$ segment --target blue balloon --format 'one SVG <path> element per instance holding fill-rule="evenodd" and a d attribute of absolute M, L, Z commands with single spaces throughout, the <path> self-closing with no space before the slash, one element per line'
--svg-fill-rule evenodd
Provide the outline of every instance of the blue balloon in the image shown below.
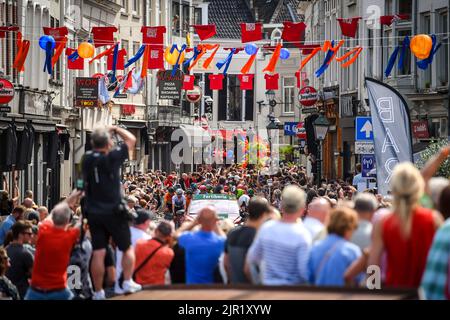
<path fill-rule="evenodd" d="M 290 57 L 290 53 L 288 49 L 284 48 L 283 47 L 280 51 L 280 59 L 285 60 L 289 58 Z"/>
<path fill-rule="evenodd" d="M 232 158 L 234 154 L 233 150 L 228 150 L 227 153 L 227 158 Z"/>
<path fill-rule="evenodd" d="M 255 44 L 251 43 L 245 46 L 245 52 L 249 55 L 253 55 L 257 53 L 258 49 L 258 48 Z"/>
<path fill-rule="evenodd" d="M 42 49 L 46 50 L 47 48 L 47 44 L 49 41 L 52 45 L 51 46 L 52 49 L 54 49 L 56 45 L 55 39 L 52 36 L 44 35 L 40 37 L 39 41 L 39 45 Z"/>

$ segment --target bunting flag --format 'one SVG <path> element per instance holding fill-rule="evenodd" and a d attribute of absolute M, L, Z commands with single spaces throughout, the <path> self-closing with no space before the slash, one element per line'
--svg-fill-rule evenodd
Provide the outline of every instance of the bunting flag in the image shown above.
<path fill-rule="evenodd" d="M 113 97 L 116 98 L 118 94 L 126 93 L 127 89 L 132 87 L 133 82 L 132 77 L 132 73 L 135 68 L 133 67 L 127 74 L 119 84 L 116 89 L 115 93 L 114 93 Z"/>
<path fill-rule="evenodd" d="M 343 68 L 347 68 L 348 67 L 355 62 L 360 53 L 362 52 L 363 48 L 361 47 L 356 47 L 342 56 L 343 57 L 336 57 L 336 61 L 341 62 L 352 56 L 349 60 L 341 65 Z"/>
<path fill-rule="evenodd" d="M 198 46 L 193 48 L 193 56 L 188 59 L 187 59 L 183 62 L 183 66 L 189 66 L 191 62 L 196 60 L 198 56 L 202 51 L 200 47 L 201 46 Z M 187 49 L 186 51 L 188 51 Z"/>
<path fill-rule="evenodd" d="M 147 71 L 149 62 L 150 54 L 150 48 L 149 46 L 145 46 L 145 49 L 143 59 L 141 72 L 140 76 L 141 78 L 145 78 L 147 75 Z"/>
<path fill-rule="evenodd" d="M 156 47 L 150 47 L 150 55 L 148 63 L 148 69 L 164 69 L 164 52 L 162 46 L 160 48 Z"/>
<path fill-rule="evenodd" d="M 336 55 L 341 46 L 344 44 L 344 40 L 340 40 L 338 44 L 334 47 L 334 41 L 325 41 L 324 47 L 321 49 L 324 51 L 328 50 L 327 54 L 324 61 L 322 65 L 315 73 L 316 77 L 320 77 L 327 69 L 332 61 Z"/>
<path fill-rule="evenodd" d="M 30 45 L 30 41 L 22 39 L 22 33 L 18 31 L 16 45 L 17 43 L 17 55 L 14 61 L 13 66 L 18 72 L 22 72 L 25 70 L 24 66 L 27 55 L 29 51 Z"/>
<path fill-rule="evenodd" d="M 127 53 L 126 49 L 120 49 L 118 52 L 116 68 L 116 70 L 124 70 L 125 61 L 125 57 L 127 54 Z M 113 64 L 114 54 L 112 53 L 110 53 L 107 58 L 107 70 L 112 70 L 113 68 Z"/>
<path fill-rule="evenodd" d="M 114 48 L 113 55 L 113 63 L 112 67 L 111 80 L 110 78 L 111 83 L 115 83 L 117 81 L 116 78 L 116 71 L 118 56 L 119 47 L 119 43 L 118 43 L 112 48 Z"/>
<path fill-rule="evenodd" d="M 391 55 L 388 61 L 387 68 L 386 66 L 385 73 L 385 77 L 389 77 L 393 68 L 395 64 L 396 59 L 400 49 L 400 46 L 397 46 L 393 53 Z"/>
<path fill-rule="evenodd" d="M 192 90 L 194 87 L 195 76 L 193 75 L 184 75 L 183 82 L 182 90 Z"/>
<path fill-rule="evenodd" d="M 254 74 L 239 74 L 238 77 L 240 81 L 240 89 L 243 90 L 253 90 L 253 82 Z"/>
<path fill-rule="evenodd" d="M 304 39 L 306 27 L 307 27 L 305 23 L 303 22 L 294 23 L 294 22 L 285 21 L 284 23 L 283 21 L 283 26 L 282 39 L 288 42 L 292 42 L 296 47 L 300 47 L 301 46 Z"/>
<path fill-rule="evenodd" d="M 303 60 L 302 61 L 299 69 L 297 70 L 300 71 L 304 68 L 304 67 L 316 54 L 322 50 L 322 48 L 320 47 L 319 47 L 312 49 L 312 52 Z"/>
<path fill-rule="evenodd" d="M 53 43 L 49 41 L 46 42 L 45 55 L 45 60 L 43 72 L 48 72 L 49 75 L 52 75 L 52 71 L 53 71 L 52 67 L 52 63 L 53 51 L 54 51 L 53 47 L 54 43 Z"/>
<path fill-rule="evenodd" d="M 68 40 L 67 37 L 64 37 L 60 42 L 56 42 L 57 44 L 57 46 L 53 55 L 52 60 L 52 66 L 54 66 L 58 60 L 65 48 L 66 44 Z"/>
<path fill-rule="evenodd" d="M 257 53 L 259 50 L 259 48 L 258 48 L 255 54 L 251 55 L 249 59 L 246 64 L 242 67 L 241 72 L 242 74 L 246 74 L 248 73 L 256 58 L 257 54 Z"/>
<path fill-rule="evenodd" d="M 282 48 L 282 44 L 280 43 L 278 43 L 272 56 L 268 64 L 262 71 L 265 72 L 274 73 L 275 71 L 276 65 L 280 56 L 280 53 Z"/>
<path fill-rule="evenodd" d="M 68 34 L 68 30 L 67 27 L 63 26 L 65 27 L 54 27 L 56 28 L 50 27 L 43 27 L 43 31 L 45 35 L 47 35 L 52 36 L 55 40 L 56 43 L 64 41 L 64 37 L 65 39 Z"/>
<path fill-rule="evenodd" d="M 210 74 L 209 76 L 210 86 L 210 90 L 222 90 L 223 88 L 223 83 L 224 75 L 222 74 Z"/>
<path fill-rule="evenodd" d="M 279 88 L 279 74 L 275 74 L 271 75 L 266 73 L 264 77 L 266 81 L 266 90 L 278 90 Z"/>
<path fill-rule="evenodd" d="M 15 31 L 19 31 L 19 27 L 17 26 L 0 26 L 0 39 L 5 38 L 6 36 L 6 32 Z"/>
<path fill-rule="evenodd" d="M 200 40 L 203 41 L 208 39 L 216 35 L 216 25 L 211 24 L 209 25 L 193 25 L 195 33 L 199 36 Z"/>
<path fill-rule="evenodd" d="M 145 47 L 147 46 L 143 45 L 139 48 L 138 52 L 125 63 L 124 67 L 127 68 L 132 64 L 133 64 L 137 61 L 143 56 L 145 49 Z"/>
<path fill-rule="evenodd" d="M 90 64 L 94 61 L 99 59 L 103 57 L 103 56 L 107 56 L 113 53 L 114 50 L 118 44 L 118 43 L 103 51 L 94 57 L 89 61 L 89 65 Z"/>
<path fill-rule="evenodd" d="M 111 98 L 109 94 L 105 79 L 105 77 L 101 77 L 98 81 L 98 83 L 99 91 L 98 89 L 99 94 L 99 98 L 103 105 L 104 104 L 105 104 L 111 100 Z"/>
<path fill-rule="evenodd" d="M 143 35 L 143 44 L 146 45 L 151 45 L 156 46 L 163 45 L 164 43 L 164 33 L 166 33 L 166 27 L 164 26 L 160 26 L 152 27 L 144 26 L 140 29 Z"/>
<path fill-rule="evenodd" d="M 244 43 L 257 41 L 262 39 L 262 23 L 242 23 L 240 24 L 241 28 L 241 42 Z"/>
<path fill-rule="evenodd" d="M 441 47 L 442 43 L 440 43 L 436 46 L 437 39 L 435 34 L 431 35 L 432 41 L 432 48 L 429 57 L 423 60 L 417 61 L 417 63 L 416 63 L 419 69 L 426 70 L 428 67 L 433 61 L 434 56 L 439 49 Z"/>
<path fill-rule="evenodd" d="M 178 45 L 174 44 L 171 49 L 170 52 L 171 54 L 175 50 L 179 53 L 175 64 L 173 67 L 171 75 L 172 75 L 172 77 L 176 75 L 176 71 L 179 69 L 180 65 L 180 58 L 182 55 L 182 54 L 186 49 L 187 48 L 186 44 L 183 44 L 180 49 L 178 49 Z"/>
<path fill-rule="evenodd" d="M 67 66 L 69 70 L 83 70 L 84 68 L 84 59 L 78 56 L 77 51 L 76 49 L 68 48 L 65 50 L 65 54 L 68 56 L 68 64 Z"/>
<path fill-rule="evenodd" d="M 93 27 L 91 30 L 93 37 L 94 46 L 97 48 L 98 47 L 109 45 L 113 46 L 115 44 L 114 37 L 114 32 L 116 32 L 119 30 L 115 27 Z"/>
<path fill-rule="evenodd" d="M 353 38 L 355 38 L 357 30 L 358 30 L 358 24 L 361 17 L 354 17 L 349 19 L 337 18 L 337 20 L 339 24 L 341 29 L 342 35 Z"/>
<path fill-rule="evenodd" d="M 144 85 L 144 78 L 141 77 L 142 71 L 136 70 L 131 75 L 131 87 L 130 85 L 127 89 L 127 93 L 132 94 L 137 94 L 143 89 Z"/>
<path fill-rule="evenodd" d="M 220 46 L 221 45 L 217 44 L 215 45 L 211 45 L 212 47 L 210 48 L 214 48 L 214 50 L 210 56 L 204 61 L 203 66 L 204 69 L 208 69 L 209 66 L 212 62 Z"/>
<path fill-rule="evenodd" d="M 396 15 L 392 15 L 382 16 L 380 17 L 380 21 L 381 25 L 385 25 L 389 26 L 395 22 L 397 22 L 401 20 L 407 20 L 409 19 L 409 15 L 407 14 L 398 14 Z"/>
<path fill-rule="evenodd" d="M 234 47 L 229 54 L 225 59 L 220 61 L 216 63 L 216 67 L 220 70 L 224 65 L 225 67 L 223 71 L 223 75 L 226 75 L 231 62 L 234 54 L 235 54 L 236 50 Z"/>

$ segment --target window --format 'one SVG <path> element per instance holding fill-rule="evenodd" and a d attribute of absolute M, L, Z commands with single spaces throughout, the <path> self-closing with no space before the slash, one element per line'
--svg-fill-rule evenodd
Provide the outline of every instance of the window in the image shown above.
<path fill-rule="evenodd" d="M 128 12 L 129 10 L 129 3 L 128 5 L 129 0 L 121 0 L 121 4 L 122 6 L 125 10 L 125 12 Z"/>
<path fill-rule="evenodd" d="M 385 5 L 385 9 L 386 15 L 392 15 L 393 11 L 392 6 L 393 8 L 393 0 L 386 0 Z"/>
<path fill-rule="evenodd" d="M 128 54 L 129 50 L 129 44 L 128 40 L 121 40 L 122 48 L 123 50 L 124 48 L 127 52 Z"/>
<path fill-rule="evenodd" d="M 133 4 L 132 10 L 138 15 L 140 15 L 140 9 L 141 1 L 137 0 L 132 0 L 132 6 Z"/>
<path fill-rule="evenodd" d="M 449 56 L 450 46 L 448 24 L 448 15 L 445 11 L 437 14 L 437 24 L 438 34 L 440 34 L 440 40 L 443 44 L 437 53 L 437 64 L 435 65 L 441 66 L 437 70 L 438 75 L 437 80 L 437 86 L 448 86 L 448 82 L 449 80 L 448 76 L 449 64 Z"/>
<path fill-rule="evenodd" d="M 283 112 L 286 113 L 294 113 L 295 97 L 295 81 L 296 81 L 294 77 L 284 77 L 283 80 L 283 107 L 284 105 Z"/>
<path fill-rule="evenodd" d="M 180 4 L 177 2 L 172 2 L 172 31 L 174 35 L 179 35 L 180 29 Z"/>
<path fill-rule="evenodd" d="M 411 54 L 409 46 L 407 46 L 406 51 L 405 58 L 404 56 L 403 64 L 401 69 L 398 69 L 398 75 L 407 75 L 411 74 Z M 398 33 L 398 43 L 400 47 L 402 47 L 403 41 L 405 36 L 411 36 L 411 31 L 409 30 L 399 30 Z"/>
<path fill-rule="evenodd" d="M 228 95 L 227 118 L 228 121 L 242 121 L 242 95 L 243 91 L 240 88 L 240 84 L 237 75 L 227 75 L 228 89 Z"/>
<path fill-rule="evenodd" d="M 431 88 L 432 74 L 432 68 L 430 67 L 425 70 L 422 70 L 418 69 L 419 74 L 423 74 L 423 79 L 422 88 Z M 430 13 L 428 12 L 429 13 L 421 14 L 421 31 L 422 29 L 424 34 L 430 34 L 431 22 Z"/>
<path fill-rule="evenodd" d="M 389 58 L 393 51 L 394 50 L 392 40 L 392 32 L 391 30 L 387 30 L 384 32 L 384 36 L 382 40 L 383 45 L 382 47 L 383 53 L 382 58 L 383 56 L 383 64 L 382 62 L 383 70 L 383 74 L 387 65 Z"/>
<path fill-rule="evenodd" d="M 412 15 L 412 4 L 413 0 L 397 0 L 398 6 L 398 13 L 401 14 L 407 14 L 409 15 L 409 19 L 407 20 L 410 20 Z"/>
<path fill-rule="evenodd" d="M 195 8 L 194 11 L 194 24 L 197 24 L 201 25 L 202 23 L 202 9 L 200 8 Z"/>
<path fill-rule="evenodd" d="M 53 68 L 52 73 L 51 79 L 55 81 L 60 81 L 62 80 L 61 65 L 62 61 L 62 57 L 60 57 Z M 59 20 L 53 17 L 50 17 L 50 27 L 60 27 Z"/>
<path fill-rule="evenodd" d="M 139 50 L 140 46 L 140 43 L 138 42 L 133 42 L 133 56 L 136 55 Z M 135 65 L 137 69 L 139 69 L 141 65 L 141 60 L 143 59 L 138 59 L 140 60 L 136 61 Z"/>

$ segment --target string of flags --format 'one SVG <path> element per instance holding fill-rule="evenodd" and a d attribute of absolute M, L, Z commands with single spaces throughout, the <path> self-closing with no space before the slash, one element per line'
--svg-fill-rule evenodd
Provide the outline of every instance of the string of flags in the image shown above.
<path fill-rule="evenodd" d="M 64 27 L 51 28 L 43 27 L 43 34 L 39 39 L 39 46 L 45 53 L 45 57 L 43 71 L 51 75 L 55 65 L 64 52 L 67 57 L 67 69 L 72 70 L 83 70 L 85 58 L 91 63 L 106 56 L 108 74 L 101 76 L 100 90 L 106 102 L 106 92 L 115 91 L 114 96 L 123 93 L 138 93 L 143 87 L 143 83 L 149 69 L 164 70 L 164 60 L 172 67 L 172 77 L 180 69 L 184 67 L 189 71 L 196 67 L 208 69 L 220 48 L 220 44 L 210 44 L 203 42 L 217 35 L 216 25 L 192 25 L 201 42 L 197 46 L 190 48 L 190 37 L 186 36 L 186 43 L 180 46 L 175 44 L 164 48 L 164 35 L 167 31 L 165 26 L 141 26 L 142 44 L 138 51 L 126 61 L 127 51 L 120 48 L 120 41 L 114 40 L 114 33 L 119 30 L 115 27 L 92 27 L 90 39 L 79 44 L 77 48 L 67 47 L 68 39 L 68 29 Z M 230 52 L 225 58 L 217 62 L 215 66 L 222 73 L 209 75 L 210 90 L 222 90 L 223 82 L 235 55 L 244 51 L 249 57 L 238 75 L 242 90 L 252 90 L 254 74 L 249 74 L 259 51 L 272 52 L 268 63 L 263 70 L 267 90 L 278 90 L 279 75 L 275 73 L 278 60 L 290 59 L 290 51 L 279 42 L 275 47 L 265 46 L 260 47 L 254 43 L 263 39 L 263 23 L 240 23 L 241 41 L 246 46 L 239 48 L 222 48 Z M 294 22 L 284 21 L 281 38 L 287 43 L 291 43 L 305 56 L 295 74 L 298 79 L 302 69 L 320 52 L 324 52 L 325 56 L 321 65 L 314 75 L 321 78 L 333 60 L 341 64 L 341 68 L 347 68 L 355 62 L 363 50 L 362 46 L 355 47 L 340 57 L 338 51 L 344 46 L 344 40 L 334 41 L 327 40 L 321 45 L 304 43 L 307 25 L 303 22 Z M 434 56 L 442 44 L 438 44 L 436 35 L 417 35 L 410 39 L 406 36 L 400 45 L 395 48 L 390 57 L 385 70 L 386 78 L 390 75 L 398 58 L 397 66 L 401 71 L 408 49 L 418 58 L 417 65 L 420 69 L 426 69 L 433 61 Z M 7 27 L 3 26 L 0 30 L 0 38 L 4 38 L 7 32 L 17 32 L 17 53 L 12 66 L 19 72 L 23 72 L 31 41 L 24 39 L 18 27 L 11 26 Z M 353 17 L 348 19 L 337 18 L 343 37 L 356 38 L 359 22 L 363 17 Z M 399 14 L 380 17 L 380 24 L 388 26 L 402 20 L 409 19 L 408 15 Z M 185 75 L 182 89 L 191 90 L 194 84 L 194 75 Z M 124 76 L 117 76 L 115 72 L 132 67 Z M 138 68 L 134 65 L 139 61 L 143 62 Z"/>

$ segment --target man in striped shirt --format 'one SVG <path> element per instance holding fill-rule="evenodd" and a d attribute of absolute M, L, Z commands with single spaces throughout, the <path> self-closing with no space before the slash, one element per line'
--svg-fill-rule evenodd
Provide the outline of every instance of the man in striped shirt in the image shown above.
<path fill-rule="evenodd" d="M 310 234 L 304 226 L 300 219 L 304 212 L 306 195 L 303 190 L 293 185 L 287 187 L 283 190 L 281 203 L 282 217 L 280 221 L 271 221 L 267 222 L 262 226 L 249 250 L 247 257 L 248 266 L 259 265 L 262 276 L 262 283 L 265 285 L 292 285 L 306 283 L 308 274 L 307 267 L 307 263 L 312 242 Z"/>

